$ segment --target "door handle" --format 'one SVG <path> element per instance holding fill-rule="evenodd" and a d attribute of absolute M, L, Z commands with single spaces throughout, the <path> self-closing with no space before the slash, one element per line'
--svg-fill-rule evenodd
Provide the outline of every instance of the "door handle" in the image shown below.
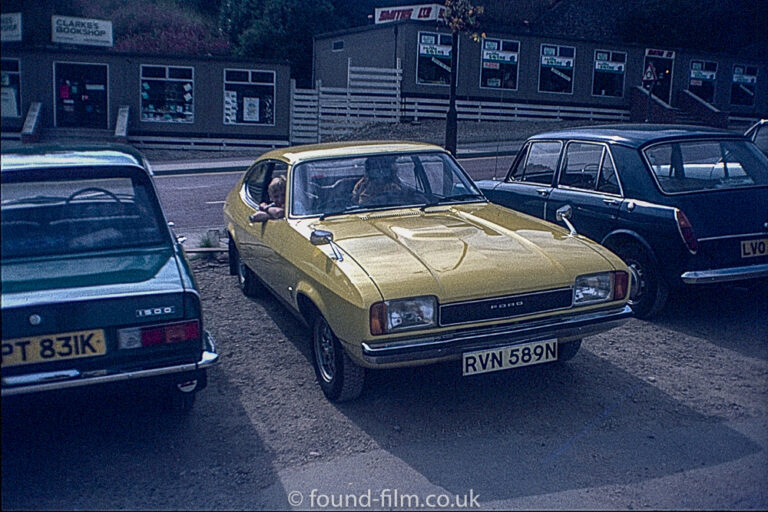
<path fill-rule="evenodd" d="M 547 197 L 549 195 L 550 191 L 551 190 L 544 188 L 540 188 L 542 189 L 537 189 L 536 191 L 539 195 L 543 197 Z"/>
<path fill-rule="evenodd" d="M 609 198 L 604 198 L 603 201 L 605 204 L 610 206 L 619 204 L 619 202 L 617 199 Z"/>

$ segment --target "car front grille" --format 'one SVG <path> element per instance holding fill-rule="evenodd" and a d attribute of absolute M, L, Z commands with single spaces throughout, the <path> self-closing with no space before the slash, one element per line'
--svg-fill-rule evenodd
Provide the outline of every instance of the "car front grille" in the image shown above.
<path fill-rule="evenodd" d="M 456 325 L 498 319 L 502 319 L 567 308 L 571 306 L 573 293 L 572 288 L 559 289 L 487 299 L 440 305 L 440 326 Z"/>

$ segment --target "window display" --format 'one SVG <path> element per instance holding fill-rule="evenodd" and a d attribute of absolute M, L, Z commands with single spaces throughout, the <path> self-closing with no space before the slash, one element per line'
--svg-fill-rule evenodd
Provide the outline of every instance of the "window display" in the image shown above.
<path fill-rule="evenodd" d="M 244 124 L 275 125 L 274 113 L 275 91 L 275 71 L 269 71 L 238 69 L 224 69 L 224 125 Z"/>
<path fill-rule="evenodd" d="M 427 32 L 419 32 L 419 49 L 417 69 L 417 83 L 421 84 L 438 85 L 450 85 L 452 36 L 449 34 L 443 34 Z"/>
<path fill-rule="evenodd" d="M 184 67 L 141 65 L 141 121 L 147 122 L 194 123 L 194 80 L 192 67 Z"/>
<path fill-rule="evenodd" d="M 17 59 L 2 59 L 1 73 L 0 75 L 2 102 L 2 117 L 21 117 L 20 73 L 20 61 Z"/>
<path fill-rule="evenodd" d="M 754 106 L 755 102 L 755 96 L 757 76 L 757 67 L 753 66 L 735 65 L 733 72 L 731 90 L 731 105 Z"/>
<path fill-rule="evenodd" d="M 626 53 L 622 52 L 614 52 L 606 50 L 595 50 L 595 57 L 593 75 L 593 96 L 623 97 L 624 81 L 626 66 Z"/>
<path fill-rule="evenodd" d="M 575 48 L 568 46 L 546 45 L 541 46 L 540 76 L 539 79 L 539 92 L 547 92 L 567 94 L 573 94 L 573 88 Z"/>
<path fill-rule="evenodd" d="M 520 43 L 517 41 L 494 39 L 483 39 L 482 44 L 481 87 L 490 88 L 516 90 L 518 77 L 518 60 Z"/>

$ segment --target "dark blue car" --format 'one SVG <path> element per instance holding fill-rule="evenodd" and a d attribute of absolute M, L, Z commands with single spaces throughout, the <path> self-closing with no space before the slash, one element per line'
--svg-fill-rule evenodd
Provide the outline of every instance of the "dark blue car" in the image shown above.
<path fill-rule="evenodd" d="M 649 125 L 607 125 L 567 129 L 538 134 L 526 142 L 503 181 L 481 181 L 477 184 L 491 201 L 556 223 L 556 211 L 568 204 L 571 208 L 571 220 L 579 233 L 601 243 L 622 257 L 629 266 L 632 274 L 631 306 L 638 317 L 649 317 L 662 309 L 670 289 L 677 286 L 768 278 L 768 160 L 746 136 L 728 131 L 689 126 Z"/>

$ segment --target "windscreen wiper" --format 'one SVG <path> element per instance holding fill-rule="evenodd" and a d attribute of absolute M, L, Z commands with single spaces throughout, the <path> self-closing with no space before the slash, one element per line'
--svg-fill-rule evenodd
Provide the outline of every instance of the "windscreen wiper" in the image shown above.
<path fill-rule="evenodd" d="M 427 203 L 421 206 L 421 210 L 423 211 L 427 208 L 441 204 L 450 202 L 459 201 L 463 201 L 471 199 L 475 199 L 483 201 L 487 200 L 483 195 L 475 193 L 463 193 L 465 194 L 460 194 L 448 196 L 438 197 L 434 200 Z"/>

